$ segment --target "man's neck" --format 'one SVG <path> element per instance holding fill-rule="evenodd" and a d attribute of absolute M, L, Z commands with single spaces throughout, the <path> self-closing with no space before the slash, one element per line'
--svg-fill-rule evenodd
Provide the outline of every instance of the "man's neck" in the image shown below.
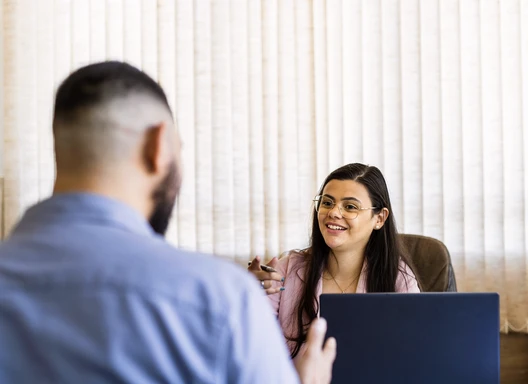
<path fill-rule="evenodd" d="M 81 177 L 65 175 L 58 175 L 54 185 L 53 194 L 70 193 L 85 193 L 96 194 L 116 200 L 128 205 L 136 210 L 148 220 L 152 207 L 149 198 L 141 198 L 143 191 L 135 184 L 131 182 L 120 183 L 119 180 L 108 181 L 100 177 L 95 178 L 87 177 Z"/>

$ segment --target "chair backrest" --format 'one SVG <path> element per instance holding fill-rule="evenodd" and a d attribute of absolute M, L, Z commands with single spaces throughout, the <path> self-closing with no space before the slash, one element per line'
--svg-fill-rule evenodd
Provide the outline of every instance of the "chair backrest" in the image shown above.
<path fill-rule="evenodd" d="M 405 234 L 400 234 L 401 239 L 415 267 L 415 273 L 419 276 L 421 287 L 423 292 L 457 292 L 455 273 L 453 269 L 449 252 L 446 246 L 439 240 L 429 237 L 419 235 Z"/>

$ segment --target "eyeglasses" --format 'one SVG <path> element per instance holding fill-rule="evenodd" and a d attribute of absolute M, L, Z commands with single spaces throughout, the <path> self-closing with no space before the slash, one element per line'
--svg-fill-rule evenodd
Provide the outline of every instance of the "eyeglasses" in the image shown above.
<path fill-rule="evenodd" d="M 356 205 L 350 201 L 346 200 L 337 205 L 340 212 L 343 218 L 351 220 L 356 219 L 361 211 L 364 210 L 378 209 L 375 207 L 361 208 Z M 315 210 L 320 214 L 327 214 L 334 208 L 336 204 L 334 200 L 329 197 L 323 195 L 319 195 L 314 198 L 314 202 Z"/>

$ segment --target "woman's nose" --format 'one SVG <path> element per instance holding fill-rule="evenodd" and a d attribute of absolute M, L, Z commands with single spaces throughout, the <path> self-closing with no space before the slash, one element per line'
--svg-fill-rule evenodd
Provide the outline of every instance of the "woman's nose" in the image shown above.
<path fill-rule="evenodd" d="M 337 204 L 335 204 L 333 208 L 329 211 L 329 216 L 332 217 L 340 217 L 342 216 L 339 205 Z"/>

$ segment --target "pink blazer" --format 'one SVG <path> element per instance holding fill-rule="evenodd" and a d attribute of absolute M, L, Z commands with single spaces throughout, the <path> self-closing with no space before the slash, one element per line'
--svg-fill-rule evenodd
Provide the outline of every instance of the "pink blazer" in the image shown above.
<path fill-rule="evenodd" d="M 297 316 L 296 311 L 296 306 L 302 293 L 304 280 L 305 259 L 303 254 L 296 251 L 289 251 L 280 258 L 277 270 L 285 279 L 282 285 L 285 290 L 275 294 L 269 295 L 268 297 L 285 336 L 295 336 L 297 332 L 296 320 Z M 403 266 L 405 273 L 400 272 L 396 282 L 396 292 L 409 293 L 416 292 L 420 292 L 416 279 L 410 268 Z M 366 293 L 366 263 L 364 263 L 358 282 L 356 293 Z M 317 286 L 316 296 L 318 300 L 322 292 L 322 277 Z M 293 349 L 294 343 L 288 342 L 290 351 Z M 277 281 L 276 286 L 280 286 L 282 284 Z"/>

